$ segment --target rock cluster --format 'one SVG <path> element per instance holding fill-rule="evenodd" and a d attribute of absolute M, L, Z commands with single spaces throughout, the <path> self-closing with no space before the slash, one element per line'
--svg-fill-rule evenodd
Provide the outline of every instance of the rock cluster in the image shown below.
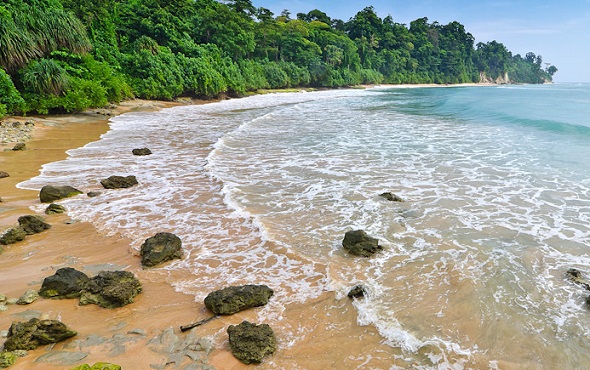
<path fill-rule="evenodd" d="M 42 217 L 34 215 L 27 215 L 21 216 L 18 220 L 19 226 L 10 229 L 5 232 L 0 238 L 0 244 L 5 245 L 13 244 L 18 242 L 24 240 L 27 235 L 32 235 L 41 232 L 50 228 L 51 226 L 50 224 L 46 223 Z"/>
<path fill-rule="evenodd" d="M 24 122 L 12 121 L 8 121 L 0 122 L 0 142 L 4 145 L 11 143 L 23 142 L 31 138 L 31 131 L 34 129 L 35 123 L 31 120 Z"/>

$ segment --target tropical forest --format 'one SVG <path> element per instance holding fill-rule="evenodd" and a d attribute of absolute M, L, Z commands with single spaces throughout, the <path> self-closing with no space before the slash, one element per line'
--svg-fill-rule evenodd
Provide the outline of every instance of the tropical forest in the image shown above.
<path fill-rule="evenodd" d="M 173 100 L 182 96 L 199 98 L 236 97 L 261 89 L 348 87 L 363 84 L 452 84 L 486 82 L 499 83 L 549 83 L 557 69 L 553 66 L 542 67 L 542 57 L 532 52 L 513 55 L 502 43 L 495 41 L 475 43 L 474 37 L 458 21 L 443 25 L 420 17 L 408 25 L 398 23 L 390 16 L 381 19 L 373 7 L 366 7 L 348 20 L 335 19 L 318 9 L 295 15 L 286 10 L 277 15 L 267 9 L 254 7 L 250 0 L 0 0 L 0 117 L 11 114 L 76 112 L 92 107 L 101 107 L 130 98 Z"/>

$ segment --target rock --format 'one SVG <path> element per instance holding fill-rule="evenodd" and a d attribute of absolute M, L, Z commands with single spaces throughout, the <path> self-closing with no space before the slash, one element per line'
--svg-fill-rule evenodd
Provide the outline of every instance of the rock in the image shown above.
<path fill-rule="evenodd" d="M 98 362 L 91 366 L 87 364 L 82 365 L 69 369 L 72 370 L 122 370 L 121 366 L 109 363 L 102 362 Z"/>
<path fill-rule="evenodd" d="M 140 249 L 141 262 L 143 266 L 151 267 L 170 260 L 182 258 L 182 251 L 181 249 L 182 243 L 180 238 L 172 233 L 162 232 L 145 240 Z"/>
<path fill-rule="evenodd" d="M 39 296 L 37 292 L 37 291 L 30 289 L 32 290 L 27 290 L 18 300 L 15 304 L 23 305 L 27 305 L 32 303 L 36 300 L 37 300 Z"/>
<path fill-rule="evenodd" d="M 30 350 L 35 349 L 41 345 L 60 342 L 76 335 L 77 333 L 69 328 L 61 322 L 56 320 L 41 320 L 34 318 L 26 322 L 14 322 L 11 326 L 9 330 L 7 339 L 4 345 L 5 350 L 11 351 L 16 350 Z"/>
<path fill-rule="evenodd" d="M 0 178 L 5 178 L 10 176 L 7 172 L 1 171 L 0 172 Z"/>
<path fill-rule="evenodd" d="M 379 195 L 389 201 L 398 202 L 404 202 L 404 200 L 400 197 L 397 195 L 390 192 L 385 192 L 381 194 Z"/>
<path fill-rule="evenodd" d="M 105 189 L 111 189 L 128 188 L 138 184 L 136 177 L 132 175 L 124 177 L 125 176 L 110 176 L 109 178 L 101 180 L 100 182 Z"/>
<path fill-rule="evenodd" d="M 3 303 L 5 303 L 7 299 L 6 295 L 2 294 L 0 294 L 0 304 Z"/>
<path fill-rule="evenodd" d="M 8 306 L 7 308 L 6 303 L 0 303 L 0 312 L 3 312 L 8 310 Z"/>
<path fill-rule="evenodd" d="M 1 353 L 0 354 L 0 368 L 6 368 L 12 365 L 16 362 L 16 356 L 13 352 L 5 351 Z"/>
<path fill-rule="evenodd" d="M 66 208 L 63 206 L 58 204 L 52 203 L 45 209 L 45 214 L 49 215 L 54 214 L 60 214 L 66 212 Z"/>
<path fill-rule="evenodd" d="M 90 282 L 90 278 L 85 274 L 73 268 L 67 267 L 58 269 L 55 274 L 44 279 L 39 293 L 43 298 L 63 299 L 80 297 L 81 291 L 87 288 Z"/>
<path fill-rule="evenodd" d="M 0 238 L 0 244 L 7 245 L 16 243 L 25 239 L 26 235 L 27 235 L 25 231 L 22 227 L 18 226 L 19 227 L 12 228 L 6 231 Z"/>
<path fill-rule="evenodd" d="M 12 149 L 14 151 L 22 151 L 26 150 L 26 144 L 22 142 L 20 142 L 16 144 L 15 145 Z"/>
<path fill-rule="evenodd" d="M 134 297 L 141 293 L 142 287 L 140 283 L 131 272 L 125 271 L 103 271 L 91 279 L 86 289 L 81 292 L 80 301 L 80 305 L 95 304 L 105 308 L 118 308 L 133 302 Z"/>
<path fill-rule="evenodd" d="M 366 232 L 362 230 L 356 230 L 354 231 L 348 231 L 345 235 L 342 244 L 345 250 L 354 255 L 368 257 L 380 250 L 382 250 L 382 247 L 378 245 L 378 239 L 368 236 Z"/>
<path fill-rule="evenodd" d="M 276 340 L 273 332 L 269 325 L 265 324 L 257 325 L 243 320 L 242 324 L 236 325 L 230 325 L 227 330 L 229 337 L 229 342 L 232 354 L 239 360 L 246 364 L 256 363 L 261 363 L 264 357 L 276 351 Z"/>
<path fill-rule="evenodd" d="M 77 189 L 70 186 L 59 186 L 45 185 L 41 190 L 39 196 L 41 203 L 49 203 L 61 199 L 77 195 L 83 193 Z"/>
<path fill-rule="evenodd" d="M 360 298 L 364 297 L 365 293 L 365 288 L 361 285 L 357 285 L 350 290 L 348 294 L 348 297 L 352 299 L 355 298 Z"/>
<path fill-rule="evenodd" d="M 32 235 L 43 231 L 52 228 L 50 224 L 46 223 L 42 217 L 34 215 L 26 215 L 18 218 L 19 226 L 24 230 L 27 235 Z"/>
<path fill-rule="evenodd" d="M 87 194 L 88 197 L 96 197 L 102 194 L 101 192 L 93 191 L 89 192 Z"/>
<path fill-rule="evenodd" d="M 38 357 L 34 362 L 46 364 L 54 366 L 58 366 L 63 369 L 63 366 L 71 366 L 81 361 L 88 356 L 88 353 L 78 351 L 74 352 L 58 350 L 52 350 Z"/>
<path fill-rule="evenodd" d="M 265 285 L 246 285 L 242 286 L 233 286 L 210 293 L 204 300 L 206 307 L 217 315 L 230 315 L 250 308 L 262 306 L 267 304 L 270 298 L 274 293 L 272 289 Z"/>
<path fill-rule="evenodd" d="M 584 278 L 584 277 L 581 271 L 574 268 L 572 268 L 566 271 L 566 278 L 571 281 L 583 287 L 588 290 L 590 290 L 590 280 Z"/>
<path fill-rule="evenodd" d="M 137 148 L 139 149 L 134 149 L 132 150 L 132 154 L 138 156 L 143 156 L 152 154 L 151 150 L 148 148 Z"/>

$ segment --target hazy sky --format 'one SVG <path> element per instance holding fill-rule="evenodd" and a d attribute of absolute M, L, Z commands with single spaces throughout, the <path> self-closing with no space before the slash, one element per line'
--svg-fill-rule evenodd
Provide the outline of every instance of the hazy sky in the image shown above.
<path fill-rule="evenodd" d="M 395 22 L 407 24 L 418 18 L 428 17 L 430 23 L 437 21 L 443 25 L 457 20 L 474 36 L 476 43 L 496 40 L 502 43 L 514 54 L 525 55 L 528 51 L 543 56 L 543 62 L 549 62 L 557 67 L 558 71 L 554 78 L 554 82 L 590 82 L 590 0 L 508 0 L 369 0 L 252 0 L 254 7 L 266 7 L 278 15 L 285 9 L 289 10 L 293 19 L 299 11 L 306 13 L 314 9 L 319 9 L 331 17 L 347 21 L 363 8 L 373 5 L 377 14 L 382 18 L 391 15 Z"/>

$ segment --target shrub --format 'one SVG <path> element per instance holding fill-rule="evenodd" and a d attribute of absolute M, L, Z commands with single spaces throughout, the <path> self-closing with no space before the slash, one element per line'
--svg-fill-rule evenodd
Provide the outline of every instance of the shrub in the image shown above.
<path fill-rule="evenodd" d="M 13 82 L 11 78 L 4 70 L 0 68 L 0 104 L 4 109 L 3 115 L 10 114 L 20 113 L 25 111 L 25 102 L 21 95 L 15 87 Z"/>

